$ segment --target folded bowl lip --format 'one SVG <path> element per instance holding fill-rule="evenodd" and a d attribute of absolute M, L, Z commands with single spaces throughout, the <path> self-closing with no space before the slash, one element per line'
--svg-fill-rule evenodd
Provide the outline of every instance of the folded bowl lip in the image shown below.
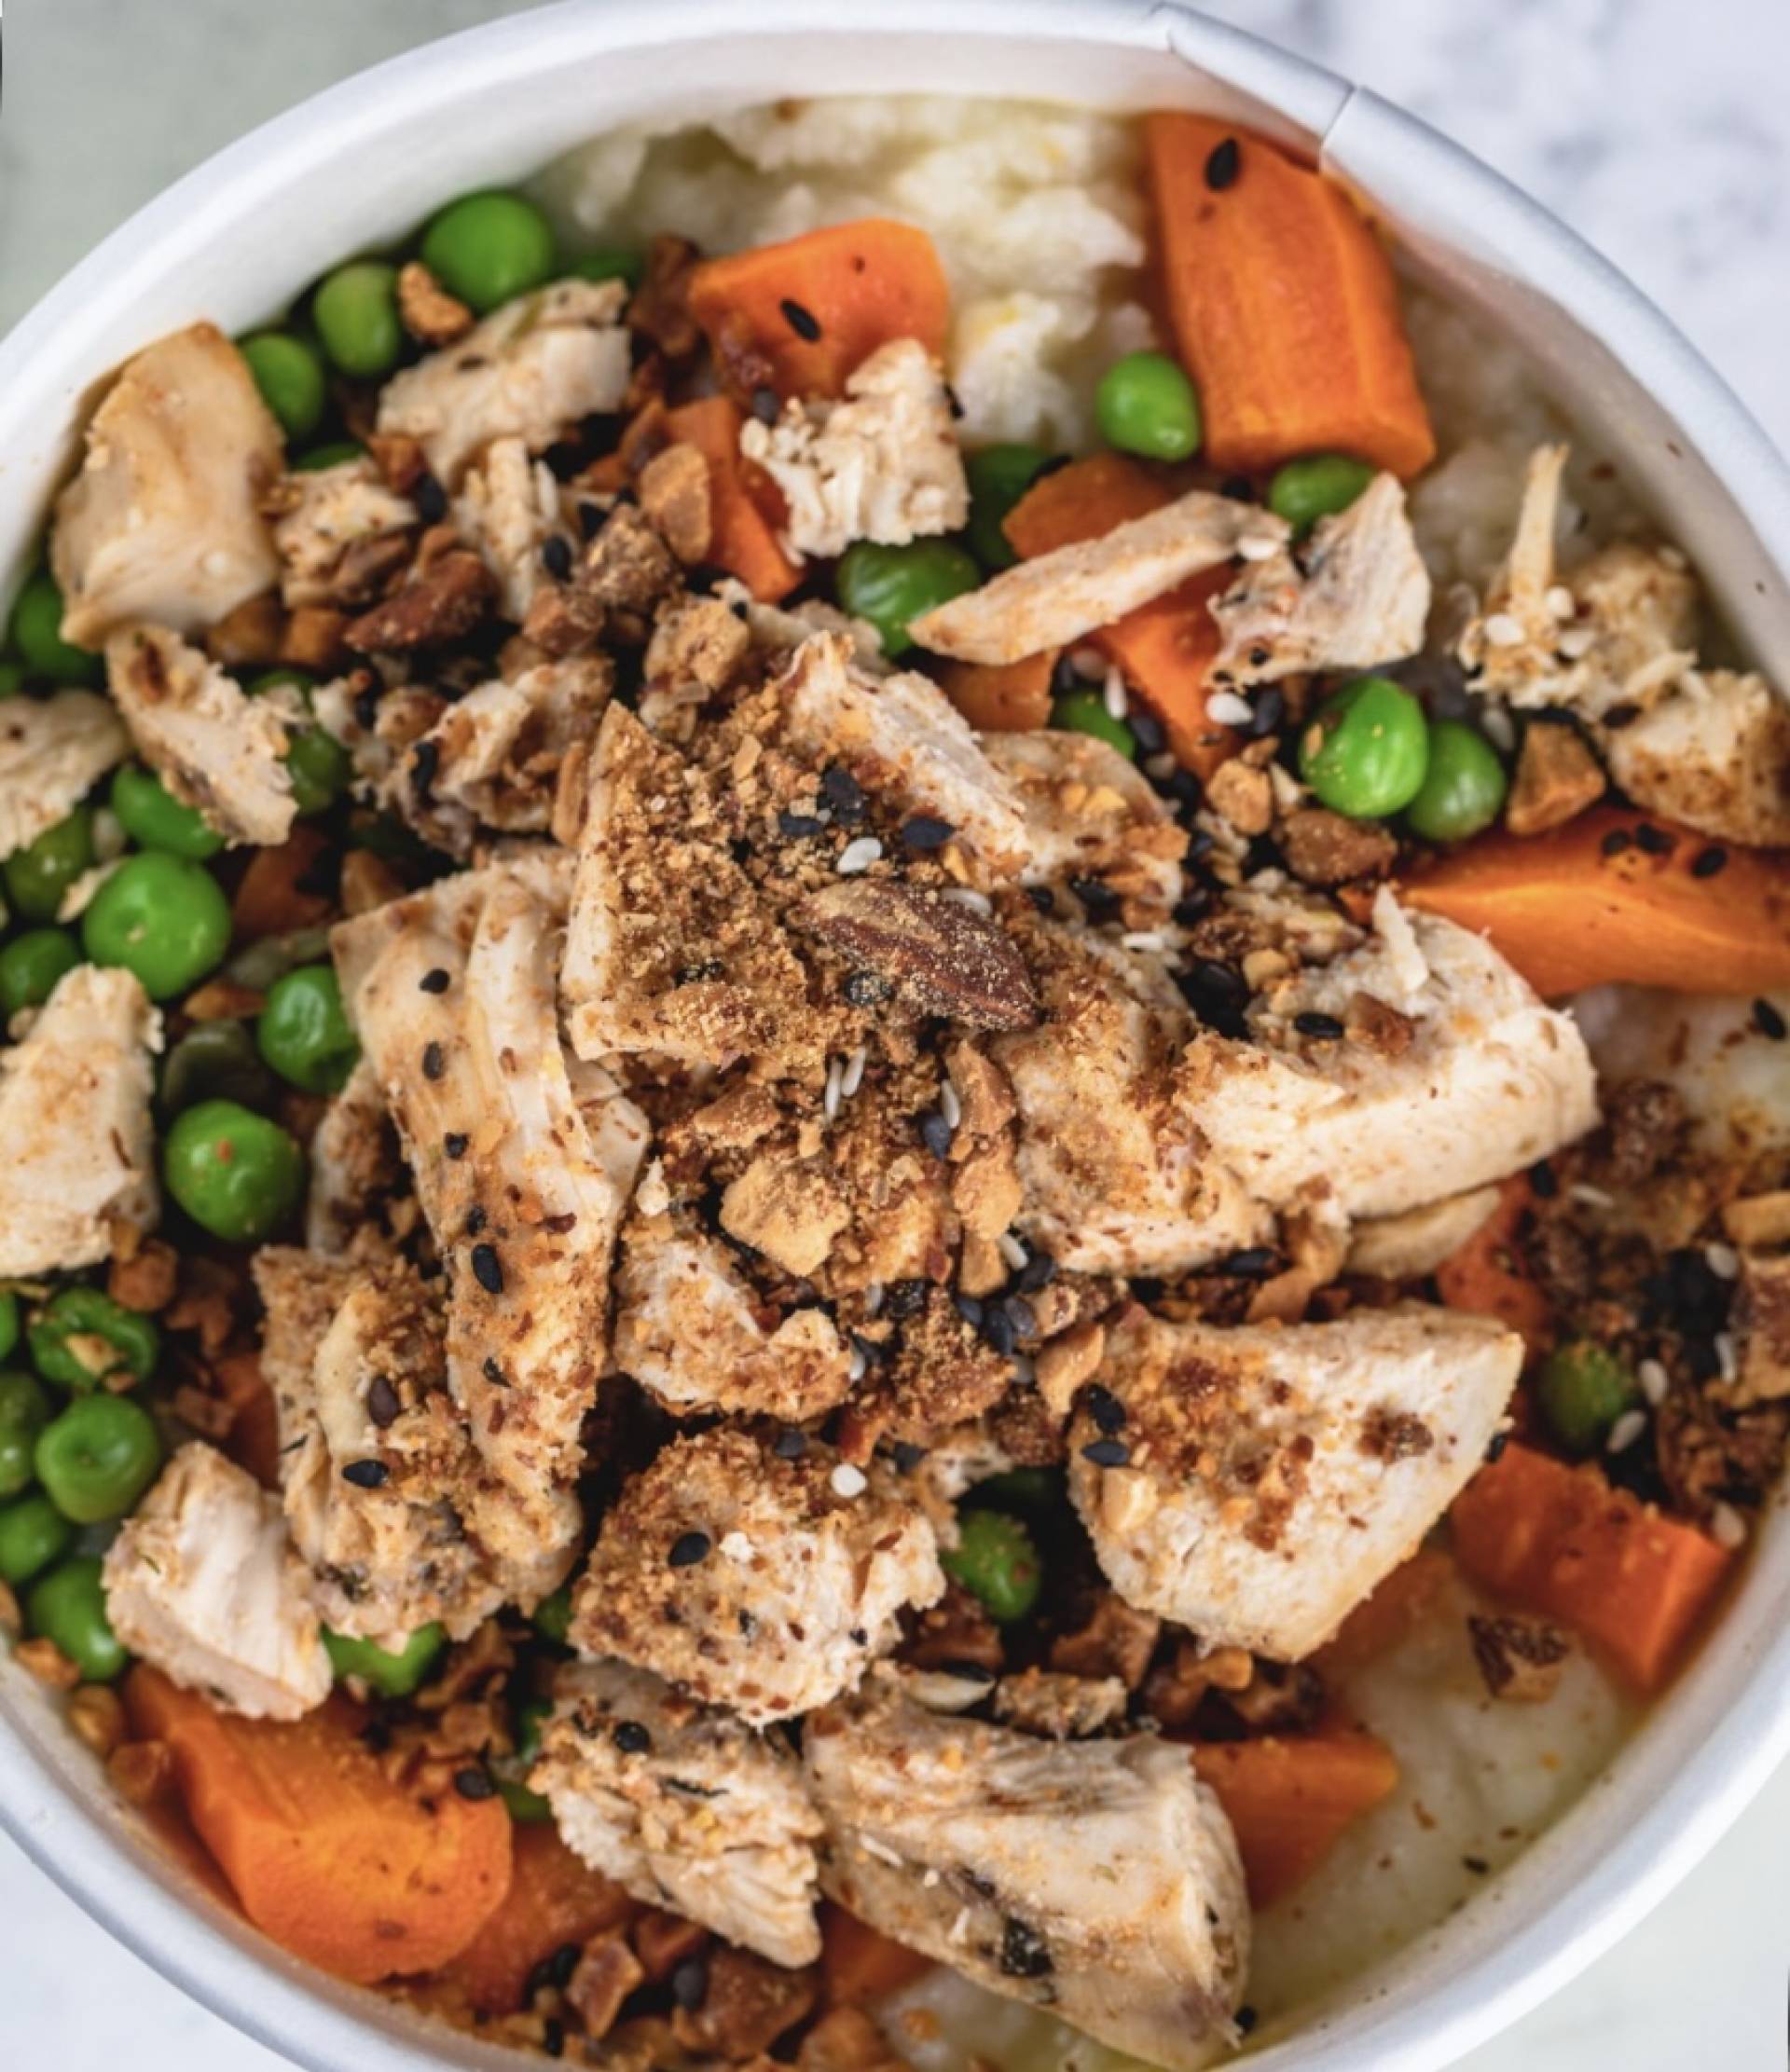
<path fill-rule="evenodd" d="M 1688 495 L 1689 542 L 1752 646 L 1790 648 L 1790 569 L 1767 542 L 1790 541 L 1790 474 L 1757 425 L 1687 341 L 1627 281 L 1549 214 L 1465 152 L 1373 94 L 1246 33 L 1147 0 L 856 0 L 845 29 L 835 0 L 756 0 L 749 37 L 731 0 L 569 0 L 417 48 L 324 91 L 215 156 L 148 204 L 69 273 L 0 345 L 0 583 L 16 581 L 93 385 L 135 345 L 199 313 L 240 328 L 278 305 L 279 286 L 218 284 L 182 307 L 186 268 L 201 278 L 208 251 L 247 247 L 258 214 L 282 218 L 292 249 L 261 275 L 289 292 L 343 249 L 324 210 L 315 223 L 293 202 L 348 153 L 392 195 L 388 218 L 358 225 L 368 239 L 421 215 L 431 199 L 529 163 L 472 119 L 484 105 L 537 90 L 545 100 L 569 69 L 668 61 L 668 91 L 637 95 L 637 109 L 683 99 L 682 75 L 709 47 L 764 48 L 802 67 L 802 91 L 837 91 L 871 46 L 888 59 L 858 89 L 995 91 L 1040 49 L 1083 54 L 1099 81 L 1085 96 L 1146 103 L 1145 78 L 1171 100 L 1177 59 L 1239 117 L 1304 141 L 1376 201 L 1418 251 L 1459 254 L 1491 282 L 1508 279 L 1525 322 L 1608 358 L 1613 384 L 1596 401 L 1634 432 L 1624 451 L 1648 493 Z M 1778 1500 L 1722 1626 L 1609 1773 L 1472 1906 L 1319 2010 L 1292 2041 L 1263 2051 L 1253 2063 L 1310 2072 L 1430 2072 L 1494 2033 L 1599 1955 L 1693 1866 L 1790 1750 L 1790 1525 Z M 418 2021 L 376 1995 L 332 1982 L 263 1942 L 169 1856 L 144 1846 L 142 1824 L 117 1808 L 42 1695 L 10 1662 L 0 1667 L 0 1823 L 63 1889 L 138 1955 L 250 2036 L 318 2072 L 419 2072 L 430 2065 L 514 2066 L 513 2054 Z M 705 103 L 753 100 L 744 60 Z M 561 89 L 558 126 L 544 128 L 536 164 L 571 142 Z M 963 70 L 942 63 L 945 40 L 959 48 Z"/>

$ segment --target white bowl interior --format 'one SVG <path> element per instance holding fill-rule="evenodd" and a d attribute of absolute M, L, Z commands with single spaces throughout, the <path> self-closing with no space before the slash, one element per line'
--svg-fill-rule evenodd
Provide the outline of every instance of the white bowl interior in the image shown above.
<path fill-rule="evenodd" d="M 1108 108 L 1184 105 L 1225 113 L 1315 151 L 1370 197 L 1423 273 L 1514 336 L 1698 563 L 1745 643 L 1768 658 L 1790 651 L 1790 582 L 1767 542 L 1790 541 L 1790 479 L 1757 428 L 1686 344 L 1632 288 L 1543 213 L 1411 119 L 1335 77 L 1177 8 L 1117 0 L 958 0 L 945 20 L 899 0 L 858 0 L 844 21 L 834 0 L 764 0 L 749 26 L 728 0 L 572 1 L 437 44 L 348 82 L 222 154 L 151 204 L 70 276 L 0 347 L 0 594 L 23 568 L 96 384 L 137 346 L 202 315 L 233 331 L 265 319 L 343 254 L 395 238 L 450 193 L 526 174 L 582 139 L 641 116 L 681 118 L 794 93 L 940 91 L 1033 96 Z M 1306 2072 L 1384 2072 L 1444 2065 L 1563 1982 L 1637 1919 L 1711 1846 L 1790 1743 L 1790 1525 L 1779 1506 L 1703 1653 L 1596 1788 L 1469 1907 L 1317 2012 L 1300 2037 L 1250 2061 Z M 0 1818 L 46 1869 L 138 1953 L 260 2039 L 323 2072 L 417 2072 L 423 2065 L 514 2065 L 510 2054 L 415 2022 L 378 1996 L 330 1983 L 250 1932 L 119 1805 L 29 1678 L 0 1667 Z"/>

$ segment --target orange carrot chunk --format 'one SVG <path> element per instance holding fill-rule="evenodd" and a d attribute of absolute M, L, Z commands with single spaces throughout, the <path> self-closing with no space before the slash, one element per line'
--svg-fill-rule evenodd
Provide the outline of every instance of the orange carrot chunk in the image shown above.
<path fill-rule="evenodd" d="M 822 1992 L 827 2005 L 851 2004 L 869 2008 L 932 1969 L 931 1960 L 876 1930 L 845 1909 L 824 1901 L 819 1914 L 823 1946 L 820 1963 Z"/>
<path fill-rule="evenodd" d="M 1728 849 L 1727 866 L 1715 876 L 1698 878 L 1691 866 L 1709 844 L 1706 838 L 1629 809 L 1604 807 L 1586 812 L 1549 834 L 1530 838 L 1489 832 L 1418 871 L 1402 891 L 1406 904 L 1482 932 L 1542 995 L 1554 997 L 1603 983 L 1626 982 L 1699 993 L 1754 995 L 1790 984 L 1790 851 Z"/>
<path fill-rule="evenodd" d="M 514 1830 L 512 1879 L 506 1895 L 475 1939 L 440 1974 L 441 1983 L 461 1986 L 471 2006 L 481 2017 L 503 2016 L 523 2009 L 530 1973 L 559 1949 L 626 1924 L 640 1910 L 623 1888 L 586 1865 L 566 1846 L 550 1821 L 518 1826 Z"/>
<path fill-rule="evenodd" d="M 1399 1766 L 1388 1747 L 1366 1732 L 1332 1730 L 1302 1736 L 1273 1736 L 1196 1746 L 1191 1752 L 1200 1777 L 1216 1792 L 1236 1833 L 1253 1907 L 1263 1908 L 1301 1884 L 1318 1866 L 1346 1829 L 1387 1797 L 1398 1783 Z"/>
<path fill-rule="evenodd" d="M 848 375 L 876 348 L 897 338 L 916 337 L 935 355 L 943 355 L 949 329 L 951 296 L 933 241 L 924 231 L 889 219 L 867 218 L 703 262 L 690 279 L 688 309 L 709 337 L 725 385 L 742 400 L 766 383 L 783 396 L 839 396 Z"/>
<path fill-rule="evenodd" d="M 1434 459 L 1435 444 L 1401 320 L 1392 266 L 1375 231 L 1342 186 L 1231 123 L 1197 114 L 1158 113 L 1144 117 L 1145 146 L 1161 286 L 1177 345 L 1199 388 L 1205 428 L 1205 457 L 1220 470 L 1254 471 L 1318 451 L 1342 451 L 1408 477 Z"/>
<path fill-rule="evenodd" d="M 1518 1231 L 1534 1198 L 1527 1177 L 1518 1174 L 1502 1183 L 1499 1204 L 1482 1225 L 1437 1269 L 1436 1278 L 1443 1304 L 1452 1309 L 1496 1318 L 1522 1335 L 1530 1356 L 1546 1350 L 1554 1338 L 1550 1303 L 1515 1248 Z"/>
<path fill-rule="evenodd" d="M 710 560 L 745 583 L 761 603 L 780 600 L 801 579 L 801 570 L 778 546 L 775 524 L 766 510 L 776 487 L 745 462 L 737 449 L 741 415 L 726 397 L 713 396 L 690 403 L 668 413 L 666 422 L 671 440 L 695 446 L 709 462 L 711 523 Z"/>
<path fill-rule="evenodd" d="M 981 732 L 1030 731 L 1049 724 L 1052 704 L 1052 680 L 1061 650 L 1048 650 L 1006 665 L 978 665 L 957 661 L 946 662 L 940 677 L 941 687 L 968 722 Z"/>
<path fill-rule="evenodd" d="M 1206 717 L 1207 676 L 1219 646 L 1219 629 L 1206 606 L 1231 581 L 1231 570 L 1220 568 L 1198 576 L 1089 637 L 1093 644 L 1111 660 L 1165 728 L 1170 750 L 1182 764 L 1207 778 L 1239 746 L 1233 733 Z M 1105 452 L 1053 471 L 1038 480 L 1008 515 L 1003 530 L 1017 554 L 1026 559 L 1106 533 L 1170 501 L 1171 492 L 1136 462 Z"/>
<path fill-rule="evenodd" d="M 1464 1570 L 1486 1588 L 1531 1611 L 1571 1626 L 1605 1656 L 1618 1674 L 1645 1694 L 1664 1683 L 1732 1565 L 1733 1554 L 1708 1535 L 1612 1487 L 1596 1465 L 1573 1467 L 1514 1442 L 1478 1473 L 1450 1510 L 1454 1549 Z"/>
<path fill-rule="evenodd" d="M 358 1737 L 365 1714 L 338 1695 L 296 1723 L 252 1721 L 223 1713 L 145 1665 L 131 1670 L 124 1694 L 134 1734 L 167 1744 L 187 1818 L 221 1866 L 247 1918 L 281 1946 L 338 1976 L 361 1983 L 433 1969 L 459 1955 L 483 1929 L 503 1899 L 511 1878 L 511 1822 L 500 1798 L 472 1801 L 450 1788 L 429 1791 L 392 1781 Z"/>

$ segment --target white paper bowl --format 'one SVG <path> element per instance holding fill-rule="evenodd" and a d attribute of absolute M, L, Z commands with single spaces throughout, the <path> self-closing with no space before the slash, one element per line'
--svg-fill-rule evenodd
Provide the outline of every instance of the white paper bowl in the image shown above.
<path fill-rule="evenodd" d="M 685 117 L 787 95 L 921 91 L 1035 96 L 1108 107 L 1210 108 L 1310 148 L 1370 197 L 1419 269 L 1507 330 L 1665 518 L 1749 647 L 1767 657 L 1790 654 L 1790 475 L 1759 429 L 1692 349 L 1637 292 L 1545 212 L 1417 121 L 1348 82 L 1177 7 L 1121 0 L 573 0 L 426 47 L 324 93 L 213 158 L 144 210 L 68 276 L 0 346 L 0 595 L 19 578 L 96 383 L 138 346 L 200 316 L 236 331 L 263 318 L 344 254 L 403 233 L 446 196 L 526 174 L 588 135 L 643 115 Z M 1249 2060 L 1264 2072 L 1425 2072 L 1451 2061 L 1557 1988 L 1629 1928 L 1716 1840 L 1790 1746 L 1790 1529 L 1775 1505 L 1735 1597 L 1702 1653 L 1600 1784 L 1466 1910 L 1315 2014 L 1298 2038 Z M 413 2021 L 376 1995 L 335 1983 L 265 1942 L 146 1837 L 29 1677 L 0 1667 L 0 1820 L 53 1878 L 140 1955 L 248 2033 L 318 2072 L 414 2072 L 435 2065 L 515 2068 L 512 2055 Z"/>

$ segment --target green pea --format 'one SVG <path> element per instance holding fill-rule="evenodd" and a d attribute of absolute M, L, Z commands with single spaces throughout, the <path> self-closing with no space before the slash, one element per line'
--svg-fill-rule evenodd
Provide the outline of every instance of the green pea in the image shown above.
<path fill-rule="evenodd" d="M 322 1630 L 324 1646 L 337 1680 L 356 1678 L 379 1695 L 398 1700 L 415 1694 L 442 1649 L 445 1637 L 440 1623 L 431 1622 L 412 1631 L 400 1650 L 391 1653 L 368 1640 L 338 1634 L 325 1626 Z"/>
<path fill-rule="evenodd" d="M 229 903 L 214 879 L 199 863 L 151 850 L 127 858 L 100 887 L 82 916 L 82 938 L 89 958 L 101 965 L 124 967 L 137 977 L 152 998 L 160 1002 L 184 992 L 217 967 L 227 950 L 231 928 Z"/>
<path fill-rule="evenodd" d="M 1204 436 L 1200 405 L 1194 386 L 1177 361 L 1161 352 L 1139 351 L 1121 359 L 1107 370 L 1096 388 L 1095 416 L 1102 435 L 1113 447 L 1156 460 L 1174 461 L 1186 460 L 1197 450 Z"/>
<path fill-rule="evenodd" d="M 1394 813 L 1408 805 L 1423 784 L 1427 766 L 1428 732 L 1423 707 L 1413 695 L 1387 679 L 1367 676 L 1330 697 L 1304 731 L 1300 750 L 1300 773 L 1323 805 L 1353 818 L 1377 817 Z"/>
<path fill-rule="evenodd" d="M 0 659 L 0 700 L 15 697 L 22 693 L 28 673 L 22 662 L 7 659 Z"/>
<path fill-rule="evenodd" d="M 992 446 L 966 455 L 964 464 L 971 495 L 971 513 L 965 535 L 970 547 L 984 569 L 993 573 L 1012 566 L 1018 558 L 1003 529 L 1007 516 L 1053 460 L 1045 450 L 1030 444 L 1012 443 Z"/>
<path fill-rule="evenodd" d="M 1601 1448 L 1617 1419 L 1638 1401 L 1638 1386 L 1633 1374 L 1624 1360 L 1594 1341 L 1577 1338 L 1557 1348 L 1545 1359 L 1535 1382 L 1536 1402 L 1549 1431 L 1568 1454 L 1586 1457 Z"/>
<path fill-rule="evenodd" d="M 318 287 L 312 299 L 312 316 L 322 343 L 331 361 L 346 375 L 369 380 L 385 376 L 396 365 L 403 349 L 404 336 L 397 307 L 395 268 L 379 261 L 353 261 L 330 273 Z"/>
<path fill-rule="evenodd" d="M 1136 740 L 1130 728 L 1108 710 L 1103 694 L 1098 690 L 1089 689 L 1063 693 L 1053 703 L 1050 725 L 1059 730 L 1079 732 L 1106 742 L 1129 761 L 1136 761 Z"/>
<path fill-rule="evenodd" d="M 1482 734 L 1460 720 L 1445 720 L 1433 722 L 1429 731 L 1427 767 L 1422 785 L 1406 810 L 1407 824 L 1419 837 L 1435 842 L 1459 842 L 1480 832 L 1496 820 L 1508 786 L 1499 759 Z"/>
<path fill-rule="evenodd" d="M 4 863 L 5 885 L 11 907 L 21 919 L 37 922 L 54 921 L 69 886 L 95 863 L 92 808 L 82 804 L 35 838 L 29 845 L 8 857 Z"/>
<path fill-rule="evenodd" d="M 63 1562 L 34 1585 L 26 1600 L 26 1618 L 33 1633 L 49 1639 L 80 1670 L 85 1680 L 92 1683 L 114 1681 L 128 1664 L 128 1653 L 114 1634 L 107 1614 L 100 1558 L 89 1556 L 73 1557 Z"/>
<path fill-rule="evenodd" d="M 531 1614 L 531 1621 L 537 1632 L 552 1643 L 562 1646 L 568 1644 L 570 1624 L 572 1616 L 572 1599 L 571 1584 L 564 1584 L 542 1600 Z"/>
<path fill-rule="evenodd" d="M 21 1321 L 18 1297 L 11 1289 L 0 1291 L 0 1361 L 8 1357 L 18 1345 L 21 1334 Z"/>
<path fill-rule="evenodd" d="M 631 290 L 639 288 L 644 274 L 644 258 L 642 254 L 634 249 L 614 248 L 600 250 L 582 255 L 569 262 L 565 270 L 572 276 L 595 282 L 614 279 L 622 280 Z"/>
<path fill-rule="evenodd" d="M 894 657 L 913 645 L 908 629 L 911 620 L 981 584 L 981 571 L 967 551 L 943 539 L 928 538 L 895 546 L 860 540 L 847 549 L 834 571 L 839 604 L 850 614 L 867 620 L 877 629 L 885 653 Z"/>
<path fill-rule="evenodd" d="M 65 1553 L 74 1540 L 74 1528 L 46 1494 L 34 1492 L 0 1506 L 0 1578 L 14 1586 L 30 1579 Z"/>
<path fill-rule="evenodd" d="M 239 348 L 251 371 L 264 402 L 290 438 L 305 438 L 314 432 L 324 417 L 327 400 L 325 374 L 318 354 L 308 342 L 287 332 L 266 332 L 243 339 Z"/>
<path fill-rule="evenodd" d="M 969 1509 L 958 1515 L 958 1546 L 941 1554 L 941 1562 L 946 1572 L 974 1595 L 996 1620 L 1005 1624 L 1024 1618 L 1037 1602 L 1041 1587 L 1041 1570 L 1032 1537 L 1022 1520 L 996 1509 Z"/>
<path fill-rule="evenodd" d="M 14 603 L 10 622 L 11 639 L 28 670 L 62 685 L 97 685 L 103 678 L 103 658 L 97 652 L 73 645 L 62 638 L 61 629 L 65 603 L 59 586 L 48 570 L 40 570 L 27 581 Z"/>
<path fill-rule="evenodd" d="M 306 1157 L 293 1137 L 277 1124 L 229 1100 L 211 1099 L 186 1109 L 173 1123 L 163 1144 L 163 1175 L 170 1193 L 186 1214 L 213 1235 L 231 1242 L 255 1243 L 268 1238 L 297 1209 L 305 1186 Z"/>
<path fill-rule="evenodd" d="M 550 1700 L 532 1699 L 516 1708 L 514 1730 L 514 1752 L 490 1763 L 502 1795 L 514 1819 L 530 1825 L 552 1819 L 552 1808 L 546 1797 L 531 1789 L 526 1780 L 540 1753 L 544 1727 L 553 1709 Z"/>
<path fill-rule="evenodd" d="M 83 961 L 78 941 L 70 931 L 56 926 L 25 931 L 0 949 L 0 1011 L 8 1018 L 23 1008 L 44 1004 L 61 978 Z"/>
<path fill-rule="evenodd" d="M 203 861 L 225 847 L 224 838 L 207 824 L 201 814 L 173 798 L 155 774 L 137 763 L 125 763 L 115 772 L 109 793 L 110 806 L 128 835 L 142 848 L 162 852 L 195 861 Z"/>
<path fill-rule="evenodd" d="M 1342 454 L 1320 454 L 1299 459 L 1284 463 L 1272 477 L 1267 495 L 1267 505 L 1301 535 L 1309 531 L 1319 518 L 1345 511 L 1374 479 L 1375 470 L 1368 463 Z"/>
<path fill-rule="evenodd" d="M 345 792 L 353 772 L 351 753 L 322 726 L 299 729 L 291 735 L 285 759 L 299 816 L 308 817 L 324 811 Z"/>
<path fill-rule="evenodd" d="M 292 971 L 278 981 L 269 993 L 255 1032 L 261 1058 L 284 1078 L 309 1093 L 339 1091 L 359 1056 L 359 1044 L 344 1010 L 337 975 L 331 965 L 318 964 Z"/>
<path fill-rule="evenodd" d="M 316 679 L 310 672 L 292 666 L 281 666 L 262 671 L 250 678 L 244 687 L 247 695 L 259 696 L 281 687 L 294 687 L 304 693 L 307 706 Z"/>
<path fill-rule="evenodd" d="M 46 1380 L 78 1393 L 87 1393 L 114 1376 L 127 1372 L 137 1381 L 146 1380 L 155 1371 L 160 1350 L 159 1330 L 151 1318 L 123 1306 L 100 1288 L 71 1284 L 59 1290 L 30 1321 L 25 1332 L 33 1363 Z"/>
<path fill-rule="evenodd" d="M 170 1050 L 162 1068 L 158 1096 L 162 1114 L 171 1118 L 203 1099 L 228 1099 L 252 1109 L 270 1106 L 278 1095 L 278 1083 L 262 1060 L 249 1027 L 240 1020 L 222 1019 L 196 1024 Z"/>
<path fill-rule="evenodd" d="M 0 1498 L 12 1498 L 28 1489 L 34 1477 L 34 1440 L 49 1420 L 50 1402 L 37 1379 L 22 1369 L 0 1369 Z"/>
<path fill-rule="evenodd" d="M 335 441 L 319 445 L 292 460 L 289 464 L 294 472 L 318 472 L 360 459 L 366 449 L 354 441 Z"/>
<path fill-rule="evenodd" d="M 554 233 L 541 210 L 521 195 L 503 190 L 489 190 L 461 197 L 437 213 L 424 232 L 420 252 L 423 263 L 445 288 L 482 314 L 552 278 L 557 267 Z"/>
<path fill-rule="evenodd" d="M 161 1462 L 161 1443 L 154 1418 L 134 1399 L 103 1392 L 76 1398 L 39 1434 L 34 1453 L 38 1480 L 62 1514 L 77 1525 L 92 1525 L 124 1516 L 155 1478 Z"/>

